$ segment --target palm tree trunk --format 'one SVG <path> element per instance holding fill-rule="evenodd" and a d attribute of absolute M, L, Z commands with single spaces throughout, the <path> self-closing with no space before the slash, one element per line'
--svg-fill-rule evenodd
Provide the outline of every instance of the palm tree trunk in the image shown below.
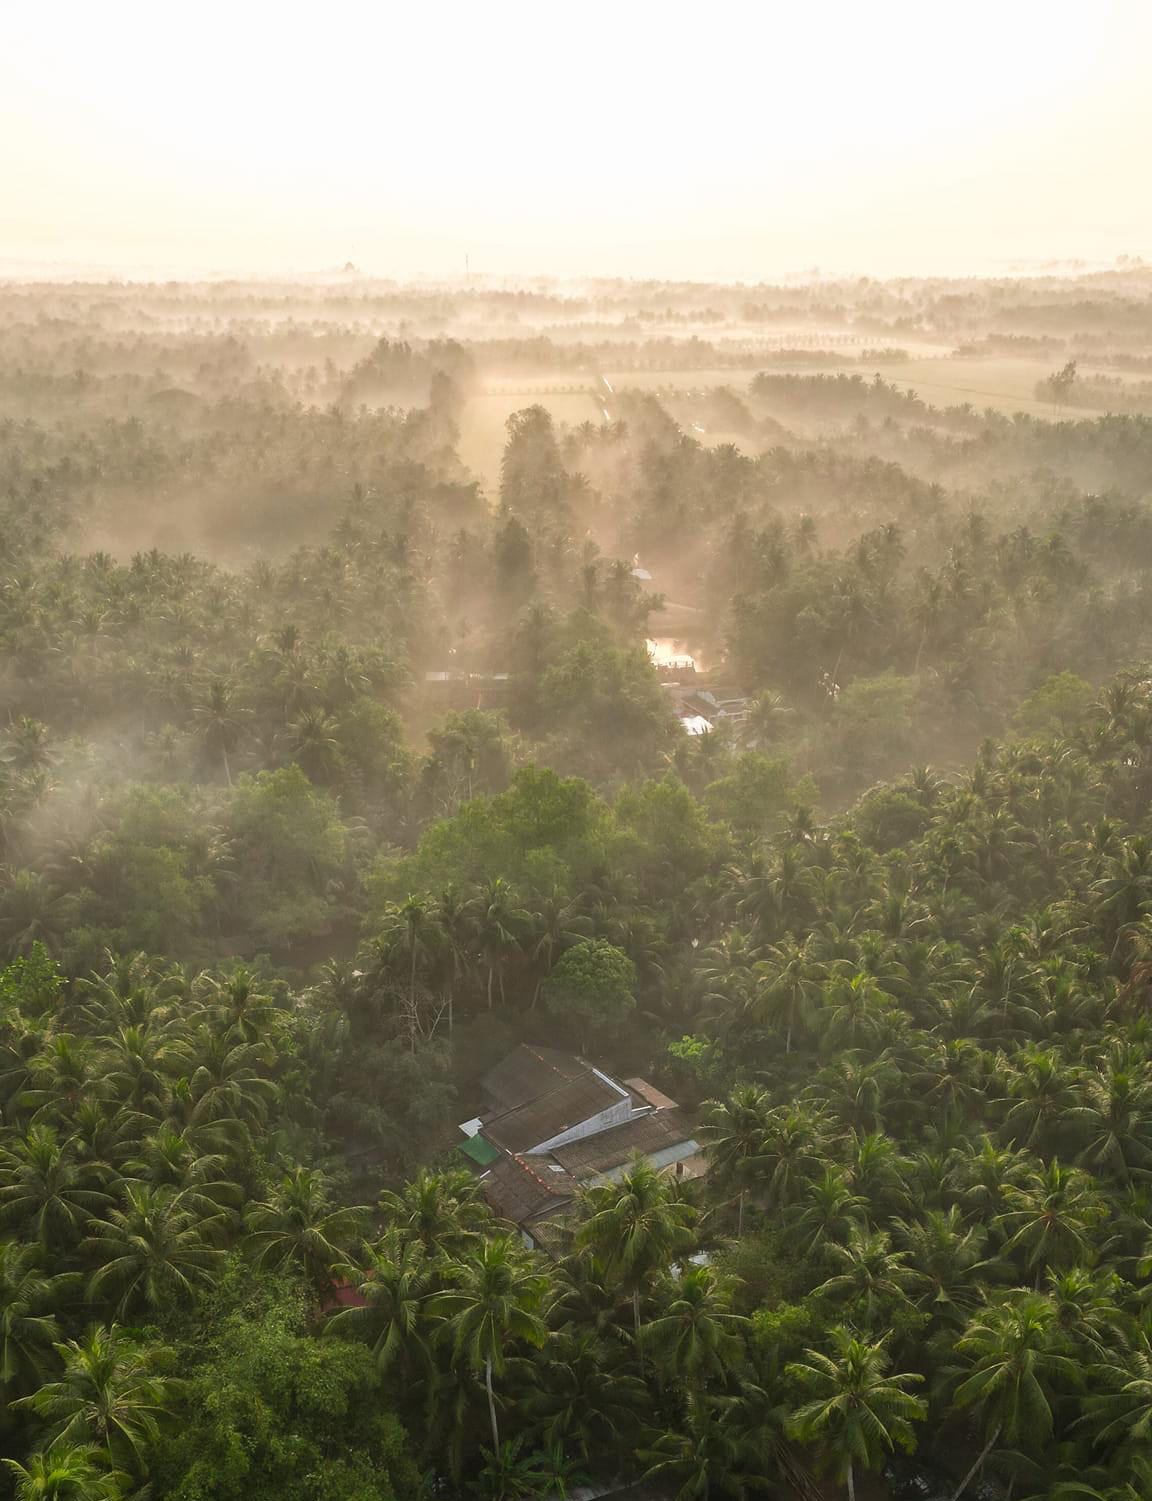
<path fill-rule="evenodd" d="M 226 745 L 222 749 L 223 768 L 225 773 L 227 787 L 231 788 L 233 784 L 231 775 L 229 758 Z"/>
<path fill-rule="evenodd" d="M 411 1026 L 411 1049 L 414 1053 L 416 1049 L 417 1014 L 416 1005 L 416 962 L 417 954 L 415 942 L 411 945 L 410 966 L 410 1004 Z"/>
<path fill-rule="evenodd" d="M 848 1466 L 846 1479 L 849 1501 L 855 1501 L 854 1474 L 853 1464 L 850 1462 Z"/>
<path fill-rule="evenodd" d="M 953 1494 L 952 1501 L 958 1501 L 974 1476 L 984 1463 L 989 1453 L 1000 1436 L 1000 1429 L 996 1428 L 978 1457 L 956 1490 Z"/>
<path fill-rule="evenodd" d="M 492 1359 L 490 1355 L 485 1359 L 485 1380 L 493 1440 L 493 1450 L 494 1456 L 499 1456 L 500 1450 L 500 1443 L 492 1380 Z"/>
<path fill-rule="evenodd" d="M 494 971 L 491 962 L 488 967 L 487 980 L 487 1008 L 490 1012 L 493 1006 L 493 987 Z"/>
<path fill-rule="evenodd" d="M 738 1237 L 742 1235 L 746 1194 L 746 1190 L 742 1189 L 739 1194 L 738 1201 L 738 1216 L 737 1231 Z"/>

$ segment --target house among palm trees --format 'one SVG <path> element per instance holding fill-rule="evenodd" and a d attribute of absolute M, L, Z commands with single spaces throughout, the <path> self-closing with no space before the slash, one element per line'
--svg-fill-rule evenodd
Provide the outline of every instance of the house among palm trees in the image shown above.
<path fill-rule="evenodd" d="M 711 730 L 720 724 L 735 729 L 745 724 L 749 715 L 749 700 L 739 696 L 721 696 L 711 689 L 691 687 L 677 683 L 664 685 L 669 692 L 674 709 L 687 733 L 702 733 L 689 727 L 695 720 L 702 720 Z"/>
<path fill-rule="evenodd" d="M 495 1213 L 519 1226 L 526 1243 L 546 1249 L 556 1241 L 557 1219 L 585 1187 L 618 1179 L 638 1155 L 657 1168 L 697 1176 L 705 1170 L 702 1150 L 678 1104 L 642 1079 L 616 1080 L 587 1061 L 549 1048 L 521 1044 L 479 1081 L 485 1112 L 460 1126 L 466 1138 L 458 1148 L 481 1178 L 484 1193 Z"/>

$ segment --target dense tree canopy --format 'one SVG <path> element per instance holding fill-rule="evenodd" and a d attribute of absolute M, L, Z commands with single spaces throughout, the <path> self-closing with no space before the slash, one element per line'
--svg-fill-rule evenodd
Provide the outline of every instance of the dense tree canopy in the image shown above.
<path fill-rule="evenodd" d="M 322 287 L 285 293 L 298 319 L 260 288 L 0 288 L 0 1439 L 8 1494 L 61 1501 L 557 1496 L 584 1482 L 639 1482 L 676 1498 L 940 1493 L 1137 1500 L 1152 1487 L 1152 1033 L 1152 748 L 1150 436 L 1138 389 L 1100 416 L 1101 371 L 1145 368 L 1147 271 L 1135 266 L 1097 284 L 881 284 L 741 289 L 607 285 L 569 295 L 375 288 L 362 325 Z M 455 1147 L 485 1070 L 520 1040 L 574 1050 L 623 1079 L 642 1075 L 683 1102 L 709 1171 L 681 1177 L 640 1157 L 582 1190 L 541 1253 L 495 1215 Z M 1004 348 L 1078 371 L 1046 415 L 934 406 L 892 376 L 911 342 L 947 333 L 977 362 Z M 474 478 L 460 456 L 486 377 L 593 381 L 598 418 L 565 423 L 539 389 L 508 418 L 499 468 Z M 834 362 L 747 342 L 778 319 L 850 325 L 877 345 Z M 599 370 L 733 372 L 733 385 L 614 383 Z M 690 645 L 698 670 L 653 663 L 648 636 Z M 492 337 L 454 338 L 455 319 L 484 313 Z M 228 334 L 206 331 L 226 294 Z"/>

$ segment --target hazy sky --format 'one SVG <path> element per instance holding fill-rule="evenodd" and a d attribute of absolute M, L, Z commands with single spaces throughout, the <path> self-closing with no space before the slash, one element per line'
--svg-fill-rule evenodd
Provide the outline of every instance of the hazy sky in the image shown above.
<path fill-rule="evenodd" d="M 818 264 L 831 270 L 990 270 L 1015 258 L 1152 256 L 1150 0 L 818 0 L 685 3 L 638 0 L 322 3 L 0 0 L 0 270 L 27 259 L 182 269 L 316 269 L 353 261 L 364 270 L 395 276 L 472 270 L 758 277 Z"/>

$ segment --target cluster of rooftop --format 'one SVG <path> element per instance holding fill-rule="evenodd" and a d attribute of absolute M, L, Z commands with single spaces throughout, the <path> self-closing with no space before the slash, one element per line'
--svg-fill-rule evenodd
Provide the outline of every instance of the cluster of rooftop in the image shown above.
<path fill-rule="evenodd" d="M 583 1059 L 545 1047 L 521 1044 L 481 1078 L 484 1113 L 460 1125 L 465 1138 L 458 1148 L 480 1176 L 484 1195 L 494 1212 L 518 1226 L 526 1244 L 549 1250 L 557 1245 L 564 1213 L 584 1186 L 618 1179 L 638 1155 L 660 1169 L 695 1176 L 703 1172 L 704 1160 L 685 1114 L 675 1102 L 640 1078 L 619 1081 Z"/>

